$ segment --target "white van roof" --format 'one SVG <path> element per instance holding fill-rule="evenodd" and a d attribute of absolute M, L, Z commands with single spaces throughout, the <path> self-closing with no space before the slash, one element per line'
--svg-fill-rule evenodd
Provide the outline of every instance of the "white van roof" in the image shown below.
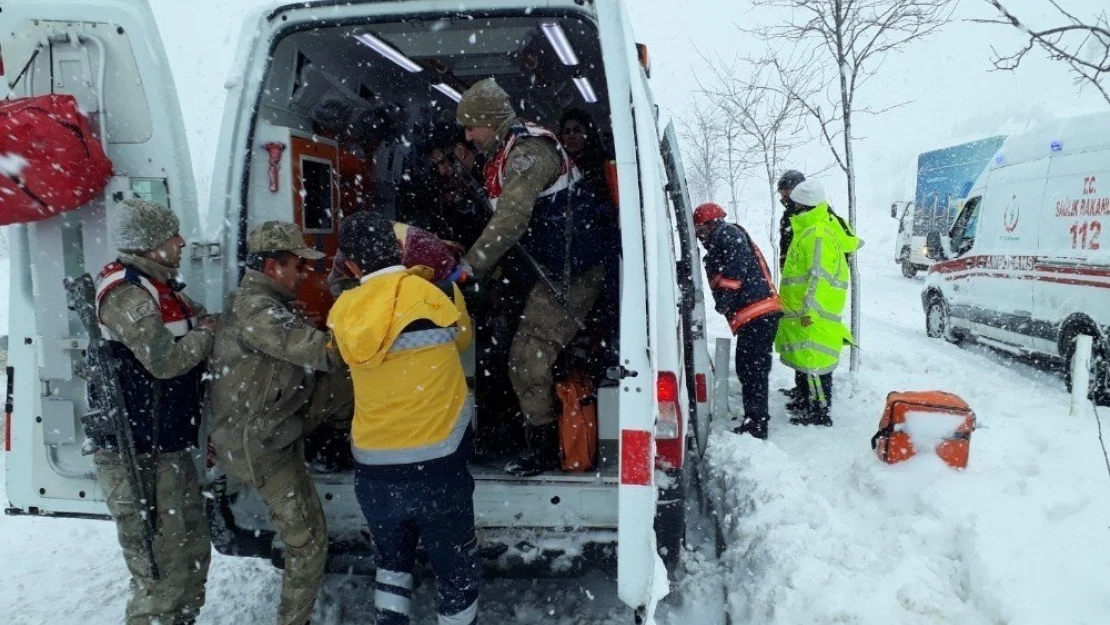
<path fill-rule="evenodd" d="M 1053 156 L 1078 153 L 1097 149 L 1110 147 L 1110 112 L 1101 112 L 1045 122 L 1026 132 L 1008 137 L 989 166 L 992 169 Z"/>

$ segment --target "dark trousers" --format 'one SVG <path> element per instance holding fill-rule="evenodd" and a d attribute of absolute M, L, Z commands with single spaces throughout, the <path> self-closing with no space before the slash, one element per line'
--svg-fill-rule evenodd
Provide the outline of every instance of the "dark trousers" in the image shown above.
<path fill-rule="evenodd" d="M 827 415 L 831 407 L 833 395 L 833 377 L 831 373 L 816 376 L 812 376 L 805 373 L 795 371 L 795 385 L 801 390 L 803 399 L 808 405 L 809 411 L 816 415 Z"/>
<path fill-rule="evenodd" d="M 780 316 L 776 314 L 757 318 L 738 328 L 736 335 L 737 342 L 735 367 L 742 389 L 742 400 L 746 419 L 765 422 L 769 420 L 768 398 L 769 392 L 769 376 L 772 364 L 772 349 L 779 322 Z"/>
<path fill-rule="evenodd" d="M 428 478 L 392 481 L 364 479 L 356 469 L 355 493 L 367 521 L 378 557 L 376 579 L 375 605 L 378 625 L 408 625 L 410 621 L 410 606 L 413 588 L 413 571 L 418 541 L 422 543 L 436 578 L 440 621 L 468 625 L 477 624 L 477 603 L 481 574 L 480 559 L 474 525 L 473 493 L 474 481 L 468 470 L 463 469 Z"/>

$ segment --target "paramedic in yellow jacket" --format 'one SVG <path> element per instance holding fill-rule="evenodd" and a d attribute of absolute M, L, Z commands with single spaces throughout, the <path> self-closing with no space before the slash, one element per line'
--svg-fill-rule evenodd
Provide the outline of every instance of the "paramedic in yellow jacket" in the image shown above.
<path fill-rule="evenodd" d="M 775 345 L 784 364 L 807 376 L 802 412 L 790 420 L 794 424 L 831 426 L 832 373 L 838 364 L 843 346 L 853 341 L 849 328 L 844 324 L 842 318 L 849 292 L 849 269 L 845 254 L 856 251 L 861 243 L 859 239 L 845 230 L 829 211 L 823 188 L 818 182 L 807 178 L 790 192 L 790 199 L 800 210 L 789 219 L 794 236 L 786 255 L 779 292 L 784 310 L 784 316 L 779 325 Z"/>
<path fill-rule="evenodd" d="M 341 355 L 350 368 L 356 398 L 351 443 L 356 464 L 355 490 L 378 554 L 375 599 L 378 625 L 408 624 L 417 542 L 423 543 L 437 581 L 440 623 L 475 624 L 481 567 L 474 528 L 473 483 L 467 464 L 473 453 L 471 420 L 473 411 L 460 356 L 472 339 L 471 321 L 460 291 L 450 282 L 444 291 L 426 278 L 431 272 L 422 267 L 404 268 L 391 222 L 367 211 L 344 219 L 340 233 L 340 246 L 348 274 L 359 280 L 359 286 L 345 291 L 334 304 L 327 321 Z"/>

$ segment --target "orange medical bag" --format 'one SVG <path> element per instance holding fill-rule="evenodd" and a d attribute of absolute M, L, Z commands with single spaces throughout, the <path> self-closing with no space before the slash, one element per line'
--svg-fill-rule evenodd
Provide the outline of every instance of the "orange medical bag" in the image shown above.
<path fill-rule="evenodd" d="M 901 462 L 914 456 L 916 452 L 927 451 L 915 447 L 910 431 L 906 427 L 907 415 L 913 414 L 917 416 L 930 413 L 949 418 L 955 423 L 950 434 L 946 434 L 934 449 L 936 455 L 953 468 L 966 468 L 970 449 L 970 436 L 975 427 L 975 414 L 964 400 L 953 394 L 940 391 L 922 391 L 918 392 L 893 392 L 888 395 L 886 406 L 877 431 L 871 441 L 872 447 L 880 459 L 891 464 Z"/>
<path fill-rule="evenodd" d="M 562 468 L 565 472 L 583 472 L 595 467 L 597 455 L 597 404 L 593 382 L 584 370 L 571 370 L 566 380 L 556 383 L 555 387 L 556 393 L 562 403 L 562 410 L 558 422 Z"/>

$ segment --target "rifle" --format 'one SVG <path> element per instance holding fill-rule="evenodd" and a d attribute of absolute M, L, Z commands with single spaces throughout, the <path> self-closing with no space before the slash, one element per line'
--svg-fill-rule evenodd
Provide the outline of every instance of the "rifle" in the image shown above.
<path fill-rule="evenodd" d="M 537 276 L 552 292 L 557 303 L 563 308 L 565 312 L 573 321 L 580 331 L 585 330 L 586 327 L 583 321 L 576 316 L 567 298 L 567 292 L 559 288 L 536 259 L 518 243 L 514 245 L 515 250 L 526 260 L 530 267 Z"/>
<path fill-rule="evenodd" d="M 153 579 L 158 580 L 160 576 L 153 547 L 156 521 L 153 494 L 148 492 L 142 477 L 120 382 L 116 374 L 110 344 L 103 336 L 97 317 L 95 303 L 95 285 L 89 273 L 76 278 L 66 278 L 64 282 L 70 308 L 74 310 L 88 334 L 87 362 L 77 369 L 78 376 L 87 380 L 91 388 L 89 395 L 91 411 L 80 418 L 87 438 L 94 439 L 115 436 L 118 453 L 126 469 L 125 473 L 129 488 L 137 500 L 144 547 L 149 563 Z"/>

